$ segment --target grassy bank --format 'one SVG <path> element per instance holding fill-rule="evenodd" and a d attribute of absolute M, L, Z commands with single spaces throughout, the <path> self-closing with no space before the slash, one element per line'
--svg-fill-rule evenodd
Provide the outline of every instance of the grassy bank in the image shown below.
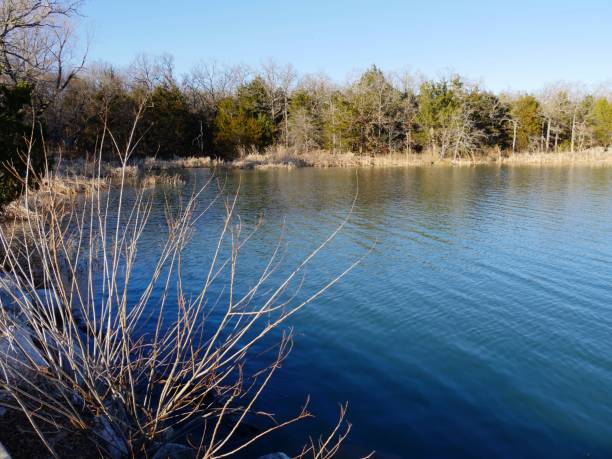
<path fill-rule="evenodd" d="M 396 152 L 375 155 L 365 154 L 361 155 L 350 152 L 333 152 L 325 150 L 300 152 L 282 147 L 272 147 L 263 152 L 251 151 L 232 161 L 224 161 L 206 156 L 196 157 L 176 157 L 171 159 L 145 158 L 134 158 L 124 167 L 117 162 L 91 162 L 81 159 L 59 161 L 53 171 L 47 171 L 39 187 L 6 206 L 0 215 L 4 219 L 25 219 L 28 208 L 32 209 L 56 199 L 66 199 L 77 195 L 90 193 L 99 188 L 106 188 L 123 180 L 126 184 L 141 186 L 146 188 L 160 185 L 177 186 L 184 184 L 183 178 L 177 173 L 177 169 L 206 168 L 267 169 L 282 168 L 290 169 L 306 167 L 324 168 L 345 167 L 403 167 L 497 165 L 536 166 L 562 166 L 567 165 L 612 166 L 612 151 L 599 147 L 576 152 L 563 151 L 557 152 L 523 152 L 512 154 L 502 154 L 498 152 L 477 155 L 467 158 L 442 158 L 429 152 L 419 153 L 404 153 Z"/>
<path fill-rule="evenodd" d="M 260 169 L 280 167 L 292 168 L 299 167 L 390 167 L 444 165 L 504 164 L 523 165 L 550 165 L 573 164 L 577 163 L 599 165 L 612 165 L 612 151 L 607 151 L 602 148 L 595 148 L 578 152 L 528 152 L 504 155 L 497 152 L 479 155 L 467 158 L 442 158 L 429 152 L 419 154 L 397 153 L 398 152 L 378 155 L 359 155 L 352 153 L 334 153 L 322 150 L 300 153 L 278 147 L 268 150 L 264 153 L 251 153 L 228 164 L 231 167 L 247 169 Z"/>
<path fill-rule="evenodd" d="M 294 150 L 274 146 L 262 152 L 251 152 L 231 161 L 223 161 L 205 157 L 196 157 L 169 159 L 158 159 L 150 158 L 133 162 L 134 166 L 144 171 L 169 170 L 178 168 L 219 167 L 245 169 L 293 168 L 310 167 L 324 168 L 339 167 L 388 167 L 448 165 L 465 166 L 480 164 L 537 165 L 565 165 L 578 164 L 607 166 L 612 165 L 612 151 L 600 147 L 576 152 L 524 152 L 506 155 L 498 152 L 477 155 L 467 158 L 442 158 L 429 152 L 419 153 L 403 153 L 397 152 L 375 155 L 365 154 L 361 155 L 350 152 L 335 152 L 320 150 L 299 153 Z"/>
<path fill-rule="evenodd" d="M 285 321 L 314 301 L 355 265 L 341 269 L 337 276 L 321 283 L 315 293 L 305 299 L 287 298 L 285 294 L 299 287 L 305 269 L 342 228 L 342 224 L 278 282 L 271 281 L 271 270 L 277 269 L 281 253 L 274 252 L 258 278 L 247 285 L 236 273 L 239 253 L 257 228 L 244 228 L 235 210 L 238 197 L 216 193 L 204 199 L 206 187 L 215 186 L 214 179 L 186 197 L 179 209 L 166 208 L 167 237 L 160 240 L 161 254 L 146 258 L 137 248 L 153 207 L 149 186 L 181 185 L 180 177 L 138 162 L 128 164 L 126 159 L 122 166 L 75 162 L 58 164 L 53 172 L 47 171 L 36 191 L 29 190 L 14 206 L 22 211 L 15 225 L 0 225 L 0 428 L 0 440 L 15 457 L 68 457 L 64 451 L 85 451 L 77 457 L 162 458 L 170 456 L 214 458 L 234 456 L 275 431 L 310 416 L 307 406 L 297 407 L 293 417 L 273 420 L 261 406 L 260 396 L 291 350 L 292 334 L 283 328 Z M 182 293 L 183 254 L 194 232 L 194 223 L 216 203 L 226 211 L 207 270 L 208 274 L 195 296 Z M 326 459 L 334 456 L 349 431 L 343 406 L 338 423 L 322 441 L 296 445 L 294 457 Z M 131 282 L 133 272 L 144 264 L 153 268 L 141 287 Z M 235 291 L 238 284 L 245 287 L 245 294 L 220 297 L 209 292 Z M 223 319 L 216 325 L 206 321 L 213 308 Z M 171 164 L 173 168 L 193 164 L 203 159 Z M 253 350 L 266 339 L 267 352 Z M 205 436 L 193 438 L 191 433 L 204 431 Z M 155 333 L 142 333 L 149 325 Z M 130 201 L 123 199 L 129 186 Z"/>

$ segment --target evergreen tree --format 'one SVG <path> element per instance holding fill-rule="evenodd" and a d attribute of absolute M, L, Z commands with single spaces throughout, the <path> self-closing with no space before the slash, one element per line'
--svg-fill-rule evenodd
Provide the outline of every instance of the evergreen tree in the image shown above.
<path fill-rule="evenodd" d="M 459 94 L 464 85 L 456 78 L 450 82 L 446 80 L 426 82 L 421 85 L 418 98 L 419 111 L 418 109 L 417 119 L 420 129 L 417 137 L 423 146 L 443 158 L 450 142 L 449 136 L 453 120 L 460 107 Z"/>
<path fill-rule="evenodd" d="M 590 117 L 594 136 L 596 141 L 601 145 L 607 148 L 612 144 L 612 102 L 605 98 L 598 98 L 594 102 Z"/>
<path fill-rule="evenodd" d="M 517 123 L 516 138 L 516 147 L 517 151 L 524 151 L 537 144 L 540 138 L 543 121 L 543 117 L 541 111 L 539 102 L 532 95 L 523 95 L 511 103 L 510 112 L 513 120 Z"/>
<path fill-rule="evenodd" d="M 30 164 L 30 184 L 36 183 L 33 176 L 42 169 L 44 162 L 41 131 L 44 127 L 39 122 L 32 127 L 32 87 L 24 82 L 13 86 L 0 85 L 0 205 L 5 205 L 18 197 L 23 190 L 27 169 L 28 142 L 32 140 L 29 160 Z"/>
<path fill-rule="evenodd" d="M 196 149 L 194 142 L 198 134 L 198 129 L 195 117 L 190 113 L 186 98 L 177 86 L 173 85 L 168 87 L 164 86 L 157 86 L 151 94 L 142 124 L 142 129 L 146 130 L 139 151 L 149 155 L 157 154 L 161 156 L 176 156 L 185 155 Z"/>
<path fill-rule="evenodd" d="M 215 119 L 216 132 L 215 137 L 215 145 L 221 155 L 230 158 L 236 157 L 239 147 L 247 148 L 254 147 L 259 149 L 272 144 L 274 137 L 274 124 L 266 108 L 265 89 L 261 80 L 257 78 L 240 88 L 236 97 L 228 97 L 220 101 L 217 115 Z"/>

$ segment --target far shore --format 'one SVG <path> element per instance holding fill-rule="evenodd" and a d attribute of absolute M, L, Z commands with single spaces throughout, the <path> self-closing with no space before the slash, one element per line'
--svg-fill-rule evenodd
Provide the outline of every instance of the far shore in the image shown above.
<path fill-rule="evenodd" d="M 353 153 L 334 153 L 327 151 L 296 153 L 277 148 L 263 153 L 251 153 L 232 161 L 225 161 L 205 156 L 177 157 L 171 159 L 151 158 L 134 158 L 123 170 L 118 163 L 107 161 L 100 170 L 95 164 L 79 159 L 56 161 L 56 170 L 43 180 L 39 189 L 5 206 L 0 215 L 0 220 L 23 220 L 28 212 L 25 200 L 45 201 L 53 190 L 54 196 L 67 197 L 83 193 L 89 193 L 113 183 L 118 183 L 123 175 L 127 183 L 138 184 L 146 188 L 159 185 L 170 186 L 181 186 L 185 182 L 176 169 L 203 168 L 218 168 L 251 170 L 311 168 L 374 168 L 425 167 L 468 167 L 478 165 L 550 167 L 575 165 L 593 167 L 612 167 L 612 150 L 599 147 L 577 152 L 525 152 L 513 154 L 477 155 L 467 158 L 441 158 L 430 153 L 413 154 L 403 153 L 394 153 L 374 155 L 361 155 Z"/>
<path fill-rule="evenodd" d="M 175 168 L 218 167 L 245 169 L 260 169 L 283 168 L 289 169 L 307 167 L 323 168 L 342 167 L 389 167 L 418 166 L 462 166 L 487 165 L 558 166 L 578 164 L 596 166 L 612 166 L 612 149 L 593 148 L 576 152 L 561 151 L 555 152 L 524 152 L 512 154 L 503 154 L 475 155 L 471 157 L 454 158 L 450 157 L 441 158 L 430 153 L 394 153 L 375 155 L 361 155 L 353 153 L 334 153 L 327 151 L 319 151 L 299 153 L 281 150 L 262 153 L 252 153 L 231 161 L 220 161 L 207 156 L 169 159 L 146 159 L 140 165 L 146 169 L 161 170 Z"/>

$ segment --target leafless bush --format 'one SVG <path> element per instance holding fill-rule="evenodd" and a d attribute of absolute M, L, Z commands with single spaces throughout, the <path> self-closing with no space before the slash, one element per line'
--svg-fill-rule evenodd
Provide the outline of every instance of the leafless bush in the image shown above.
<path fill-rule="evenodd" d="M 138 247 L 152 209 L 151 195 L 136 187 L 129 205 L 126 192 L 131 170 L 128 165 L 132 149 L 129 141 L 123 150 L 117 151 L 121 164 L 110 191 L 95 187 L 90 194 L 69 204 L 56 197 L 58 188 L 50 188 L 51 201 L 43 205 L 25 195 L 26 219 L 16 232 L 0 229 L 5 271 L 0 280 L 6 295 L 0 309 L 0 391 L 11 396 L 0 404 L 25 414 L 52 456 L 59 457 L 49 437 L 49 429 L 85 434 L 107 455 L 114 457 L 139 457 L 151 455 L 164 444 L 198 424 L 203 434 L 193 446 L 200 458 L 218 458 L 230 456 L 278 429 L 309 416 L 306 404 L 292 419 L 272 422 L 266 413 L 267 426 L 245 438 L 241 430 L 246 421 L 262 414 L 258 406 L 260 396 L 292 347 L 291 334 L 282 332 L 266 363 L 257 371 L 246 371 L 246 363 L 258 345 L 271 338 L 285 321 L 323 294 L 357 263 L 349 266 L 302 301 L 288 291 L 299 286 L 304 269 L 342 228 L 341 224 L 320 246 L 301 261 L 282 282 L 271 287 L 269 278 L 279 265 L 280 243 L 258 278 L 239 296 L 237 270 L 239 255 L 256 228 L 247 232 L 235 212 L 238 195 L 227 198 L 218 193 L 202 210 L 204 191 L 212 182 L 185 198 L 179 210 L 166 207 L 167 237 L 156 260 L 142 259 Z M 185 294 L 182 283 L 182 255 L 194 231 L 194 223 L 204 217 L 211 206 L 222 203 L 226 212 L 204 281 L 196 296 Z M 153 267 L 145 287 L 134 301 L 131 277 L 136 266 L 145 263 Z M 329 458 L 337 449 L 328 442 L 312 457 Z M 222 283 L 228 297 L 213 296 L 214 284 Z M 213 304 L 222 315 L 217 323 L 211 317 Z M 176 303 L 169 304 L 173 293 L 177 296 Z M 111 205 L 110 194 L 116 198 L 116 205 Z M 344 436 L 332 440 L 339 445 Z"/>
<path fill-rule="evenodd" d="M 168 186 L 175 187 L 180 186 L 185 184 L 185 181 L 180 174 L 169 174 L 164 173 L 160 174 L 149 174 L 144 177 L 141 182 L 141 186 L 144 188 L 159 186 Z"/>

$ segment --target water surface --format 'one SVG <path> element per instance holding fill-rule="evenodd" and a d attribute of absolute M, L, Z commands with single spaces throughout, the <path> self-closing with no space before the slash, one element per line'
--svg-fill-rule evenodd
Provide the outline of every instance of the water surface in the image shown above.
<path fill-rule="evenodd" d="M 481 167 L 436 167 L 384 169 L 313 169 L 223 172 L 228 196 L 240 185 L 238 212 L 248 228 L 263 217 L 264 223 L 243 253 L 240 272 L 245 286 L 256 278 L 284 227 L 285 258 L 279 279 L 345 220 L 357 192 L 356 205 L 344 230 L 310 265 L 298 296 L 303 298 L 370 250 L 368 257 L 336 286 L 290 321 L 296 337 L 293 352 L 274 380 L 263 401 L 280 417 L 295 413 L 308 393 L 312 399 L 311 409 L 318 417 L 280 433 L 248 454 L 284 450 L 291 455 L 310 436 L 325 431 L 336 422 L 338 402 L 349 401 L 349 418 L 354 425 L 345 457 L 354 457 L 376 449 L 380 458 L 458 457 L 473 458 L 612 457 L 612 168 L 568 167 Z M 198 291 L 223 214 L 218 207 L 200 222 L 184 262 L 186 290 Z M 144 237 L 144 253 L 164 239 L 162 193 Z M 184 170 L 190 184 L 206 182 L 209 170 Z"/>

